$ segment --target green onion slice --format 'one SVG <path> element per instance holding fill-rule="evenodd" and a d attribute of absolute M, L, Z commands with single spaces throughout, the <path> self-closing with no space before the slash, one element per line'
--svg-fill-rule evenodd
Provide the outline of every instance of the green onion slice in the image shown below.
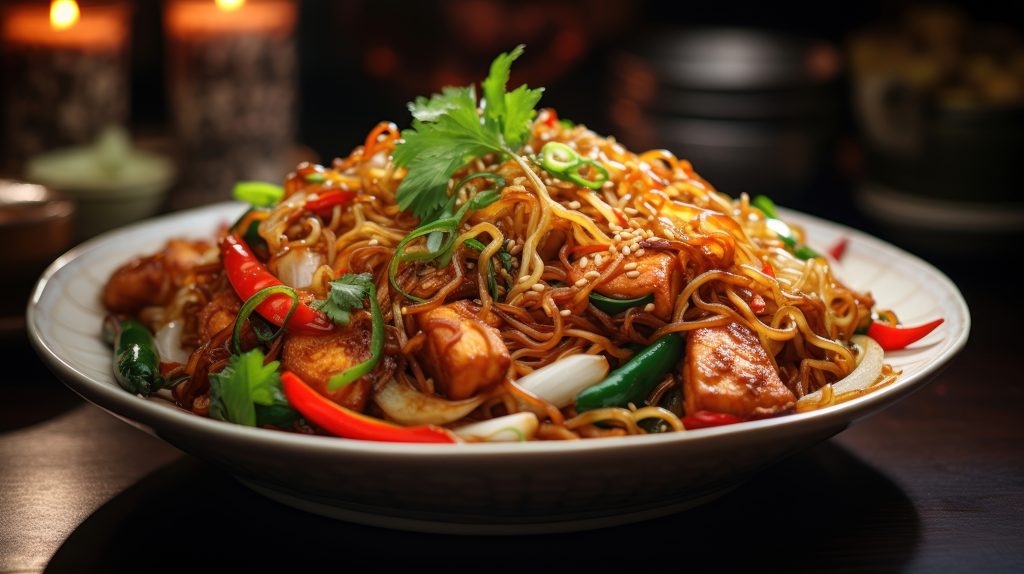
<path fill-rule="evenodd" d="M 251 181 L 243 181 L 235 184 L 232 194 L 235 199 L 247 202 L 256 207 L 268 207 L 273 206 L 280 202 L 284 195 L 284 188 L 267 182 Z"/>
<path fill-rule="evenodd" d="M 264 342 L 274 339 L 281 334 L 299 304 L 299 299 L 294 289 L 283 285 L 274 285 L 259 290 L 246 300 L 242 306 L 235 320 L 232 333 L 232 347 L 236 354 L 241 354 L 241 330 L 244 323 L 258 306 L 271 296 L 277 294 L 286 294 L 292 299 L 292 304 L 284 319 L 281 327 L 269 335 L 255 330 L 259 339 Z"/>
<path fill-rule="evenodd" d="M 642 307 L 654 300 L 653 295 L 649 294 L 641 297 L 629 299 L 620 299 L 608 297 L 592 291 L 589 296 L 590 302 L 599 309 L 607 313 L 614 315 L 622 312 L 634 307 Z"/>
<path fill-rule="evenodd" d="M 581 162 L 581 158 L 577 152 L 567 145 L 559 142 L 551 142 L 545 144 L 541 150 L 540 162 L 542 167 L 546 170 L 554 174 L 566 174 Z"/>

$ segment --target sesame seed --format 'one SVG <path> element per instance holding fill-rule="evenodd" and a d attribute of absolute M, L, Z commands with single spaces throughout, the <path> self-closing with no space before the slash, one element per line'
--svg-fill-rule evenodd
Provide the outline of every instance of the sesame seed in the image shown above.
<path fill-rule="evenodd" d="M 627 255 L 626 256 L 630 255 L 631 251 L 629 246 L 623 246 L 621 252 L 622 250 L 623 255 Z"/>
<path fill-rule="evenodd" d="M 566 317 L 571 315 L 571 310 L 569 309 L 564 309 L 559 312 L 560 316 Z"/>
<path fill-rule="evenodd" d="M 627 277 L 633 279 L 639 277 L 640 273 L 639 271 L 635 270 L 631 271 L 628 271 L 626 274 Z"/>
<path fill-rule="evenodd" d="M 647 215 L 647 221 L 654 221 L 654 217 L 649 215 L 648 217 Z"/>
<path fill-rule="evenodd" d="M 622 233 L 616 233 L 613 238 L 616 241 L 621 241 L 622 239 Z"/>
<path fill-rule="evenodd" d="M 473 269 L 475 268 L 475 264 L 471 262 L 468 262 L 467 265 L 467 269 Z"/>
<path fill-rule="evenodd" d="M 616 224 L 610 224 L 610 229 L 616 232 L 621 231 L 624 229 L 622 227 Z"/>
<path fill-rule="evenodd" d="M 579 261 L 579 265 L 582 267 L 586 267 L 588 266 L 590 262 L 588 258 L 589 257 L 583 256 Z"/>
<path fill-rule="evenodd" d="M 649 303 L 645 305 L 644 310 L 645 312 L 650 313 L 654 311 L 655 307 L 654 303 Z"/>
<path fill-rule="evenodd" d="M 577 210 L 581 208 L 581 203 L 578 201 L 573 200 L 568 203 L 568 206 L 570 209 Z"/>
<path fill-rule="evenodd" d="M 380 244 L 379 240 L 375 238 L 372 238 L 368 243 L 369 246 L 376 246 Z"/>
<path fill-rule="evenodd" d="M 590 270 L 585 273 L 584 276 L 587 279 L 594 279 L 600 276 L 599 272 L 594 270 Z"/>
<path fill-rule="evenodd" d="M 631 207 L 627 207 L 622 210 L 627 214 L 630 215 L 636 215 L 640 212 L 636 209 Z"/>
<path fill-rule="evenodd" d="M 637 256 L 641 256 L 641 257 L 645 255 L 645 249 L 641 248 L 635 252 L 636 257 Z"/>
<path fill-rule="evenodd" d="M 526 177 L 522 176 L 518 176 L 513 179 L 513 184 L 517 185 L 521 185 L 525 183 L 526 181 Z"/>
<path fill-rule="evenodd" d="M 633 270 L 637 268 L 637 263 L 635 262 L 630 262 L 624 265 L 624 270 L 629 271 Z"/>
<path fill-rule="evenodd" d="M 583 278 L 581 278 L 574 283 L 574 286 L 578 288 L 582 288 L 583 286 L 587 285 L 588 281 L 587 279 Z"/>
<path fill-rule="evenodd" d="M 527 281 L 530 277 L 529 275 L 523 275 L 519 277 L 518 282 L 522 283 L 523 282 Z"/>
<path fill-rule="evenodd" d="M 599 253 L 597 254 L 596 254 L 593 261 L 595 266 L 600 267 L 603 261 L 602 255 Z"/>
<path fill-rule="evenodd" d="M 546 287 L 546 285 L 542 283 L 536 283 L 531 286 L 531 289 L 537 292 L 543 292 Z"/>
<path fill-rule="evenodd" d="M 617 249 L 615 245 L 613 244 L 608 246 L 608 252 L 613 253 L 617 253 Z"/>

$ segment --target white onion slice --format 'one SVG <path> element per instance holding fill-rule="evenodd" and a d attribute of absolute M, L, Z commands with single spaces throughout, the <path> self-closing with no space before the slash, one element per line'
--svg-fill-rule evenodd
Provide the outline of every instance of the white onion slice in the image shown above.
<path fill-rule="evenodd" d="M 430 424 L 441 425 L 456 421 L 466 416 L 482 403 L 483 397 L 479 396 L 459 401 L 451 401 L 435 396 L 422 393 L 408 385 L 391 378 L 386 384 L 377 391 L 374 398 L 376 403 L 390 419 L 405 425 L 415 425 Z"/>
<path fill-rule="evenodd" d="M 181 348 L 181 339 L 184 323 L 182 320 L 169 322 L 155 332 L 154 337 L 154 342 L 158 352 L 161 361 L 185 363 L 189 360 L 189 353 Z"/>
<path fill-rule="evenodd" d="M 846 377 L 832 384 L 833 395 L 837 396 L 852 391 L 864 390 L 871 386 L 879 377 L 883 364 L 884 352 L 880 345 L 872 338 L 861 335 L 855 335 L 850 339 L 860 350 L 857 357 L 858 366 Z M 797 409 L 811 407 L 821 401 L 822 391 L 818 390 L 802 397 L 797 403 Z"/>
<path fill-rule="evenodd" d="M 568 356 L 519 378 L 515 384 L 559 408 L 563 408 L 573 404 L 577 395 L 583 390 L 604 380 L 609 370 L 609 365 L 605 356 L 580 354 Z"/>
<path fill-rule="evenodd" d="M 454 433 L 461 438 L 469 440 L 479 440 L 489 442 L 510 442 L 528 440 L 536 433 L 539 423 L 537 416 L 530 412 L 520 412 L 474 423 L 453 429 Z"/>
<path fill-rule="evenodd" d="M 289 251 L 276 260 L 276 276 L 286 285 L 293 288 L 306 288 L 311 285 L 315 271 L 323 264 L 323 256 L 315 251 L 303 248 L 299 248 Z"/>

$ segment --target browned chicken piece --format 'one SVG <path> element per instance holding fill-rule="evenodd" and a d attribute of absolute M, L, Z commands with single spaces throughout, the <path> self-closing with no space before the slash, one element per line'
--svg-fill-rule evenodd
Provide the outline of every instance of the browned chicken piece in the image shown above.
<path fill-rule="evenodd" d="M 794 395 L 782 382 L 774 365 L 754 332 L 742 324 L 731 323 L 726 326 L 696 329 L 689 333 L 687 341 L 687 355 L 683 369 L 685 408 L 688 413 L 704 410 L 730 414 L 746 418 L 777 414 L 792 408 L 796 400 Z"/>
<path fill-rule="evenodd" d="M 225 284 L 225 288 L 216 291 L 208 302 L 200 310 L 197 316 L 198 332 L 200 341 L 207 341 L 223 329 L 233 324 L 243 303 L 229 284 Z"/>
<path fill-rule="evenodd" d="M 211 247 L 208 242 L 179 240 L 169 240 L 162 251 L 152 255 L 135 259 L 124 265 L 114 272 L 105 286 L 102 296 L 102 302 L 107 309 L 116 313 L 134 313 L 144 307 L 167 304 L 180 284 L 180 280 L 192 269 L 203 261 Z"/>
<path fill-rule="evenodd" d="M 371 373 L 334 391 L 328 390 L 328 382 L 333 375 L 340 373 L 370 358 L 371 322 L 365 315 L 362 319 L 354 318 L 348 326 L 337 328 L 328 335 L 287 335 L 283 347 L 281 356 L 282 370 L 290 370 L 327 398 L 340 405 L 361 412 L 366 406 L 372 386 L 383 366 L 384 361 Z"/>
<path fill-rule="evenodd" d="M 427 337 L 420 356 L 426 368 L 434 377 L 439 390 L 452 400 L 466 399 L 500 384 L 510 364 L 510 355 L 497 329 L 476 316 L 478 309 L 466 300 L 441 306 L 423 314 L 420 319 L 420 326 Z"/>
<path fill-rule="evenodd" d="M 628 270 L 623 269 L 609 280 L 596 286 L 594 291 L 609 297 L 625 299 L 631 299 L 653 294 L 654 298 L 654 307 L 653 314 L 666 321 L 671 318 L 676 295 L 681 290 L 683 278 L 677 259 L 673 254 L 658 252 L 649 252 L 644 255 L 627 257 L 625 264 L 636 263 L 635 269 Z M 585 273 L 590 270 L 602 271 L 591 264 L 585 269 L 576 264 L 569 269 L 569 282 L 574 283 L 583 278 Z M 603 256 L 604 262 L 609 260 L 609 256 Z"/>

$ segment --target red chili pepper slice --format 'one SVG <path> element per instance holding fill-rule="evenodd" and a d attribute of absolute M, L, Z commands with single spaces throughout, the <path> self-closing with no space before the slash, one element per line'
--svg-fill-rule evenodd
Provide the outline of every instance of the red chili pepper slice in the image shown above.
<path fill-rule="evenodd" d="M 836 261 L 840 261 L 844 255 L 849 242 L 848 238 L 843 237 L 835 244 L 828 250 L 829 255 Z"/>
<path fill-rule="evenodd" d="M 685 416 L 682 420 L 684 427 L 689 430 L 714 427 L 744 422 L 744 419 L 726 413 L 722 413 L 704 410 L 700 410 Z"/>
<path fill-rule="evenodd" d="M 306 419 L 336 436 L 352 439 L 385 442 L 422 443 L 457 443 L 457 439 L 445 429 L 431 425 L 412 427 L 403 427 L 361 414 L 336 404 L 317 392 L 299 377 L 290 371 L 285 371 L 281 376 L 283 391 L 290 405 L 303 415 Z"/>
<path fill-rule="evenodd" d="M 761 269 L 762 273 L 774 278 L 776 277 L 773 267 L 768 261 L 765 261 Z"/>
<path fill-rule="evenodd" d="M 359 193 L 346 189 L 329 189 L 320 192 L 306 201 L 305 208 L 310 211 L 318 215 L 329 216 L 331 211 L 336 206 L 350 203 Z"/>
<path fill-rule="evenodd" d="M 221 242 L 222 257 L 228 279 L 238 296 L 244 301 L 266 287 L 284 285 L 281 281 L 267 270 L 263 264 L 258 261 L 244 240 L 230 234 Z M 323 334 L 333 330 L 334 324 L 323 314 L 300 302 L 288 322 L 286 328 L 289 332 L 305 334 Z M 281 327 L 293 304 L 293 299 L 286 294 L 277 294 L 269 297 L 255 308 L 262 317 Z"/>
<path fill-rule="evenodd" d="M 902 349 L 926 336 L 937 327 L 945 321 L 940 318 L 928 323 L 914 327 L 897 327 L 878 322 L 872 322 L 868 328 L 867 334 L 879 344 L 886 351 Z"/>
<path fill-rule="evenodd" d="M 548 127 L 554 127 L 558 120 L 557 114 L 554 110 L 549 108 L 544 108 L 546 109 L 541 110 L 539 120 Z"/>

